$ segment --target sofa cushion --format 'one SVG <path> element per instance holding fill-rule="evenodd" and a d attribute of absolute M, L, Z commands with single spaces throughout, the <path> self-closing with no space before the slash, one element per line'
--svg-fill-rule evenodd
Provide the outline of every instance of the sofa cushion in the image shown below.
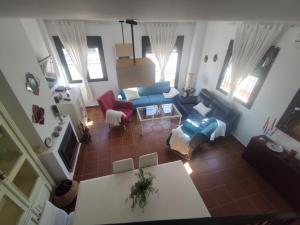
<path fill-rule="evenodd" d="M 214 99 L 211 104 L 212 109 L 213 109 L 211 113 L 209 113 L 209 116 L 213 116 L 225 122 L 226 122 L 227 118 L 233 115 L 234 111 L 229 105 L 228 103 L 221 100 Z"/>
<path fill-rule="evenodd" d="M 154 87 L 158 88 L 164 93 L 165 93 L 169 92 L 171 87 L 170 86 L 170 82 L 168 81 L 163 81 L 155 83 Z"/>
<path fill-rule="evenodd" d="M 123 91 L 127 101 L 128 101 L 140 98 L 139 94 L 138 93 L 137 88 L 126 88 L 128 89 L 123 89 Z"/>
<path fill-rule="evenodd" d="M 163 81 L 165 82 L 159 82 L 154 84 L 154 86 L 148 87 L 139 87 L 138 90 L 140 96 L 146 96 L 150 95 L 161 94 L 165 92 L 169 92 L 170 88 L 170 82 L 169 82 Z"/>
<path fill-rule="evenodd" d="M 206 117 L 204 117 L 200 114 L 188 114 L 188 117 L 190 120 L 199 122 L 204 118 Z"/>
<path fill-rule="evenodd" d="M 207 107 L 201 102 L 199 103 L 193 107 L 194 109 L 198 111 L 201 115 L 206 116 L 211 110 L 211 108 Z"/>
<path fill-rule="evenodd" d="M 212 99 L 213 101 L 213 95 L 206 89 L 202 89 L 199 94 L 200 101 L 203 102 L 204 105 L 208 107 L 209 107 L 209 104 L 210 106 Z"/>
<path fill-rule="evenodd" d="M 144 106 L 151 105 L 150 101 L 148 97 L 149 96 L 140 96 L 140 98 L 132 100 L 130 101 L 132 102 L 134 107 L 137 108 L 135 107 L 140 107 Z"/>
<path fill-rule="evenodd" d="M 150 103 L 154 105 L 157 104 L 163 104 L 170 103 L 174 102 L 174 99 L 172 98 L 164 98 L 162 94 L 157 94 L 155 95 L 150 95 L 148 96 Z"/>

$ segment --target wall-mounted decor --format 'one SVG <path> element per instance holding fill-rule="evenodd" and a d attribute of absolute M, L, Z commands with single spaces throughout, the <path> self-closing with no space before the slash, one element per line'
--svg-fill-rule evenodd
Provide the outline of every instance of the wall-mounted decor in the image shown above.
<path fill-rule="evenodd" d="M 33 123 L 44 124 L 44 110 L 43 108 L 36 105 L 32 105 L 32 121 Z"/>
<path fill-rule="evenodd" d="M 47 148 L 51 148 L 53 145 L 53 139 L 50 137 L 46 137 L 44 141 L 44 145 L 45 144 Z"/>
<path fill-rule="evenodd" d="M 51 135 L 52 135 L 53 138 L 59 137 L 60 133 L 59 135 L 59 132 L 55 131 L 53 131 Z"/>
<path fill-rule="evenodd" d="M 213 57 L 213 62 L 216 62 L 218 58 L 218 55 L 216 53 Z"/>
<path fill-rule="evenodd" d="M 40 66 L 43 73 L 47 82 L 49 88 L 51 89 L 56 85 L 57 81 L 57 77 L 56 66 L 53 57 L 49 55 L 45 58 L 39 61 Z"/>
<path fill-rule="evenodd" d="M 39 94 L 39 92 L 40 80 L 32 74 L 31 73 L 27 73 L 25 74 L 26 86 L 26 90 L 38 96 Z"/>
<path fill-rule="evenodd" d="M 208 55 L 205 55 L 204 60 L 205 63 L 207 63 L 208 59 Z"/>
<path fill-rule="evenodd" d="M 272 121 L 274 122 L 270 122 L 270 117 L 268 117 L 262 129 L 263 130 L 263 134 L 266 136 L 271 136 L 277 131 L 276 124 L 277 120 L 276 118 Z"/>
<path fill-rule="evenodd" d="M 297 140 L 298 141 L 300 141 L 300 89 L 299 89 L 289 105 L 283 115 L 280 119 L 277 125 L 277 127 L 288 135 Z"/>

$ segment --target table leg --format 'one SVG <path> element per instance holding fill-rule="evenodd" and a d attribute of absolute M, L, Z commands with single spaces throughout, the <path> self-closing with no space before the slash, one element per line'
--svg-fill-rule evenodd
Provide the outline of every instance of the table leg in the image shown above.
<path fill-rule="evenodd" d="M 142 121 L 140 121 L 141 133 L 140 135 L 143 136 L 143 126 Z"/>

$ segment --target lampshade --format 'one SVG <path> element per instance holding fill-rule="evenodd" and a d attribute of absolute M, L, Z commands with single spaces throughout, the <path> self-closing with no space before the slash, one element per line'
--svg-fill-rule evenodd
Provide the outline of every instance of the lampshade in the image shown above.
<path fill-rule="evenodd" d="M 186 76 L 185 84 L 184 89 L 186 89 L 193 88 L 194 84 L 194 74 L 192 73 L 188 73 Z"/>
<path fill-rule="evenodd" d="M 121 59 L 117 60 L 116 68 L 117 72 L 118 84 L 119 88 L 129 88 L 134 87 L 149 86 L 153 86 L 155 82 L 155 65 L 150 59 L 146 58 L 137 58 L 135 65 L 133 59 Z"/>
<path fill-rule="evenodd" d="M 132 44 L 130 43 L 126 43 L 122 44 L 116 44 L 115 47 L 116 53 L 116 57 L 120 57 L 133 56 L 133 51 Z"/>

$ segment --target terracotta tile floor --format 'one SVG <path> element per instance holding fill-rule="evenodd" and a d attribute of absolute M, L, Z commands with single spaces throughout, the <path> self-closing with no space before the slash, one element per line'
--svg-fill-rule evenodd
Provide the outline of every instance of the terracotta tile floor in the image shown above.
<path fill-rule="evenodd" d="M 271 212 L 283 212 L 294 211 L 282 197 L 267 183 L 263 179 L 249 164 L 240 157 L 244 148 L 234 137 L 228 137 L 213 143 L 207 143 L 198 148 L 189 163 L 194 172 L 190 176 L 212 215 L 215 216 L 222 216 L 248 214 L 257 214 Z M 170 151 L 165 142 L 170 132 L 171 127 L 176 127 L 178 121 L 171 121 L 165 120 L 152 123 L 148 123 L 144 125 L 144 135 L 140 136 L 141 130 L 135 116 L 126 129 L 120 128 L 109 129 L 105 122 L 102 114 L 99 108 L 88 108 L 89 117 L 94 123 L 90 128 L 92 136 L 92 143 L 82 146 L 81 151 L 75 173 L 75 177 L 78 181 L 101 176 L 107 175 L 112 173 L 112 161 L 132 157 L 134 160 L 135 168 L 138 168 L 138 156 L 153 152 L 158 152 L 159 164 L 181 159 L 179 156 Z"/>

